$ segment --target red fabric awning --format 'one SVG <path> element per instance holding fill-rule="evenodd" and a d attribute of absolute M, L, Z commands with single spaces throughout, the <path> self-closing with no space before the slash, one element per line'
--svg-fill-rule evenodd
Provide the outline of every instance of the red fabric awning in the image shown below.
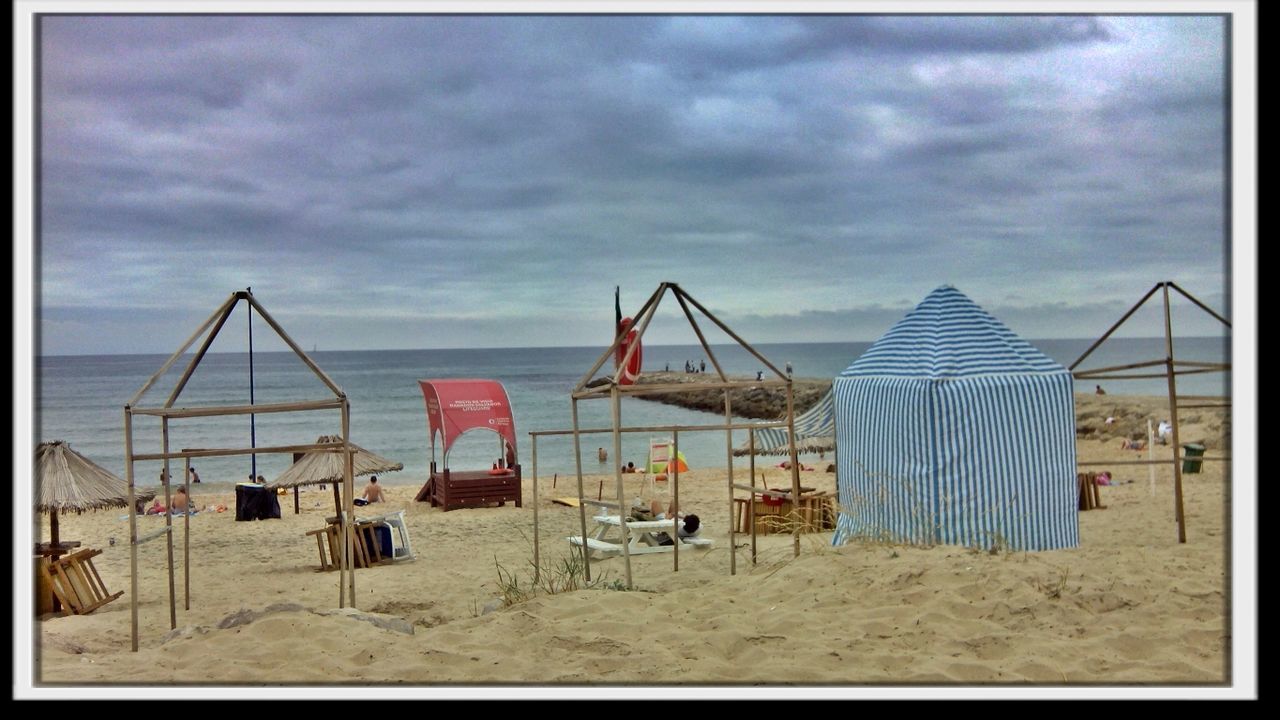
<path fill-rule="evenodd" d="M 434 458 L 435 438 L 438 432 L 443 446 L 442 454 L 446 459 L 450 447 L 464 433 L 475 428 L 483 428 L 498 433 L 514 451 L 516 447 L 516 433 L 511 405 L 504 387 L 498 381 L 478 379 L 440 379 L 436 380 L 418 380 L 425 399 Z"/>

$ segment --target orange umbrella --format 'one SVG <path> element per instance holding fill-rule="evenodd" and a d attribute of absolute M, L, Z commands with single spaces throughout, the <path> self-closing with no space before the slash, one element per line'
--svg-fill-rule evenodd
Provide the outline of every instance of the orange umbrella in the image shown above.
<path fill-rule="evenodd" d="M 664 464 L 661 460 L 651 463 L 649 470 L 652 473 L 663 473 L 661 472 L 673 473 L 677 471 L 686 473 L 689 469 L 683 452 L 679 451 L 676 455 L 676 458 L 668 461 Z"/>

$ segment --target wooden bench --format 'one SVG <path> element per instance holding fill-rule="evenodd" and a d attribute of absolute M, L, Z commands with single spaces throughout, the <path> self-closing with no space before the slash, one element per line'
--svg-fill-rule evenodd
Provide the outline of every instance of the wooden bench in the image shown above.
<path fill-rule="evenodd" d="M 123 591 L 109 594 L 91 559 L 101 554 L 101 550 L 87 548 L 54 560 L 40 559 L 49 581 L 53 595 L 62 604 L 62 615 L 87 614 L 123 595 Z"/>
<path fill-rule="evenodd" d="M 600 540 L 594 538 L 588 537 L 586 543 L 588 549 L 599 553 L 605 556 L 623 553 L 621 545 Z M 581 547 L 584 539 L 580 536 L 571 536 L 566 539 L 572 544 Z"/>
<path fill-rule="evenodd" d="M 509 501 L 514 503 L 516 507 L 522 507 L 521 466 L 517 464 L 506 472 L 497 474 L 486 471 L 464 471 L 454 472 L 448 469 L 433 471 L 429 480 L 415 497 L 416 501 L 429 501 L 433 507 L 441 507 L 446 511 L 462 508 L 501 505 Z"/>

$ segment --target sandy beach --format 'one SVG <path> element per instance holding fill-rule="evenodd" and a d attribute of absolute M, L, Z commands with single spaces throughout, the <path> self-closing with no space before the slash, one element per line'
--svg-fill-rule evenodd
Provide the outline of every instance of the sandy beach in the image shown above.
<path fill-rule="evenodd" d="M 148 686 L 366 685 L 420 687 L 527 686 L 827 686 L 934 685 L 1023 686 L 1228 685 L 1232 682 L 1229 549 L 1230 471 L 1226 462 L 1206 462 L 1201 473 L 1184 475 L 1187 543 L 1177 543 L 1171 466 L 1124 465 L 1081 468 L 1110 471 L 1115 484 L 1100 488 L 1104 508 L 1079 513 L 1081 544 L 1075 549 L 1033 553 L 879 544 L 829 545 L 830 533 L 804 534 L 798 558 L 790 535 L 761 535 L 754 564 L 747 536 L 737 536 L 736 574 L 730 574 L 730 504 L 726 468 L 696 468 L 680 476 L 681 507 L 700 516 L 714 548 L 680 551 L 677 573 L 670 553 L 632 557 L 633 590 L 622 589 L 623 559 L 594 561 L 592 587 L 502 603 L 503 584 L 532 591 L 534 481 L 526 476 L 523 505 L 443 512 L 413 499 L 417 487 L 389 485 L 387 505 L 358 509 L 359 516 L 403 509 L 417 559 L 356 571 L 356 609 L 339 610 L 338 572 L 319 572 L 316 543 L 304 533 L 321 527 L 334 508 L 331 490 L 303 489 L 300 514 L 294 514 L 292 496 L 281 498 L 282 519 L 236 522 L 232 494 L 194 491 L 198 506 L 223 503 L 232 509 L 190 516 L 190 610 L 183 609 L 183 517 L 175 518 L 177 629 L 170 630 L 165 541 L 158 539 L 139 546 L 140 652 L 130 652 L 128 514 L 114 509 L 61 518 L 62 537 L 104 550 L 95 562 L 108 588 L 126 595 L 91 614 L 36 621 L 35 686 Z M 1121 450 L 1121 436 L 1167 413 L 1160 398 L 1078 396 L 1079 462 L 1145 459 L 1146 451 Z M 576 496 L 575 478 L 539 477 L 539 532 L 544 581 L 570 557 L 566 536 L 577 533 L 578 510 L 550 502 L 553 497 Z M 1210 455 L 1223 455 L 1231 434 L 1221 409 L 1184 412 L 1181 440 L 1206 444 Z M 806 456 L 802 485 L 835 492 L 829 457 Z M 771 488 L 789 483 L 775 456 L 756 464 Z M 593 474 L 586 478 L 587 495 L 595 497 L 603 477 L 607 499 L 615 478 Z M 142 535 L 162 526 L 163 517 L 138 517 Z M 746 458 L 739 458 L 734 481 L 747 482 Z M 626 476 L 628 497 L 639 491 L 640 476 Z M 1158 445 L 1155 457 L 1168 459 L 1173 449 Z M 601 471 L 592 455 L 586 469 Z"/>

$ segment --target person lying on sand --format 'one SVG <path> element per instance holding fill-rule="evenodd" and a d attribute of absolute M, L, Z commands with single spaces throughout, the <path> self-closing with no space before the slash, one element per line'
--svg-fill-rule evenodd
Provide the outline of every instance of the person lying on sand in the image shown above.
<path fill-rule="evenodd" d="M 644 521 L 653 520 L 666 520 L 676 515 L 683 519 L 683 524 L 679 530 L 679 537 L 683 539 L 697 536 L 700 531 L 700 520 L 696 514 L 676 513 L 674 500 L 663 513 L 661 503 L 656 499 L 650 502 L 649 508 L 635 507 L 632 512 L 632 519 Z M 670 545 L 674 544 L 669 535 L 663 532 L 654 533 L 654 539 L 658 541 L 659 545 Z"/>
<path fill-rule="evenodd" d="M 782 469 L 791 469 L 791 464 L 789 460 L 787 461 L 783 461 L 776 466 Z M 799 463 L 799 468 L 803 471 L 813 471 L 813 467 L 804 465 L 803 463 Z"/>
<path fill-rule="evenodd" d="M 1121 448 L 1128 450 L 1141 450 L 1146 448 L 1146 442 L 1142 440 L 1131 440 L 1126 438 L 1122 440 Z"/>

